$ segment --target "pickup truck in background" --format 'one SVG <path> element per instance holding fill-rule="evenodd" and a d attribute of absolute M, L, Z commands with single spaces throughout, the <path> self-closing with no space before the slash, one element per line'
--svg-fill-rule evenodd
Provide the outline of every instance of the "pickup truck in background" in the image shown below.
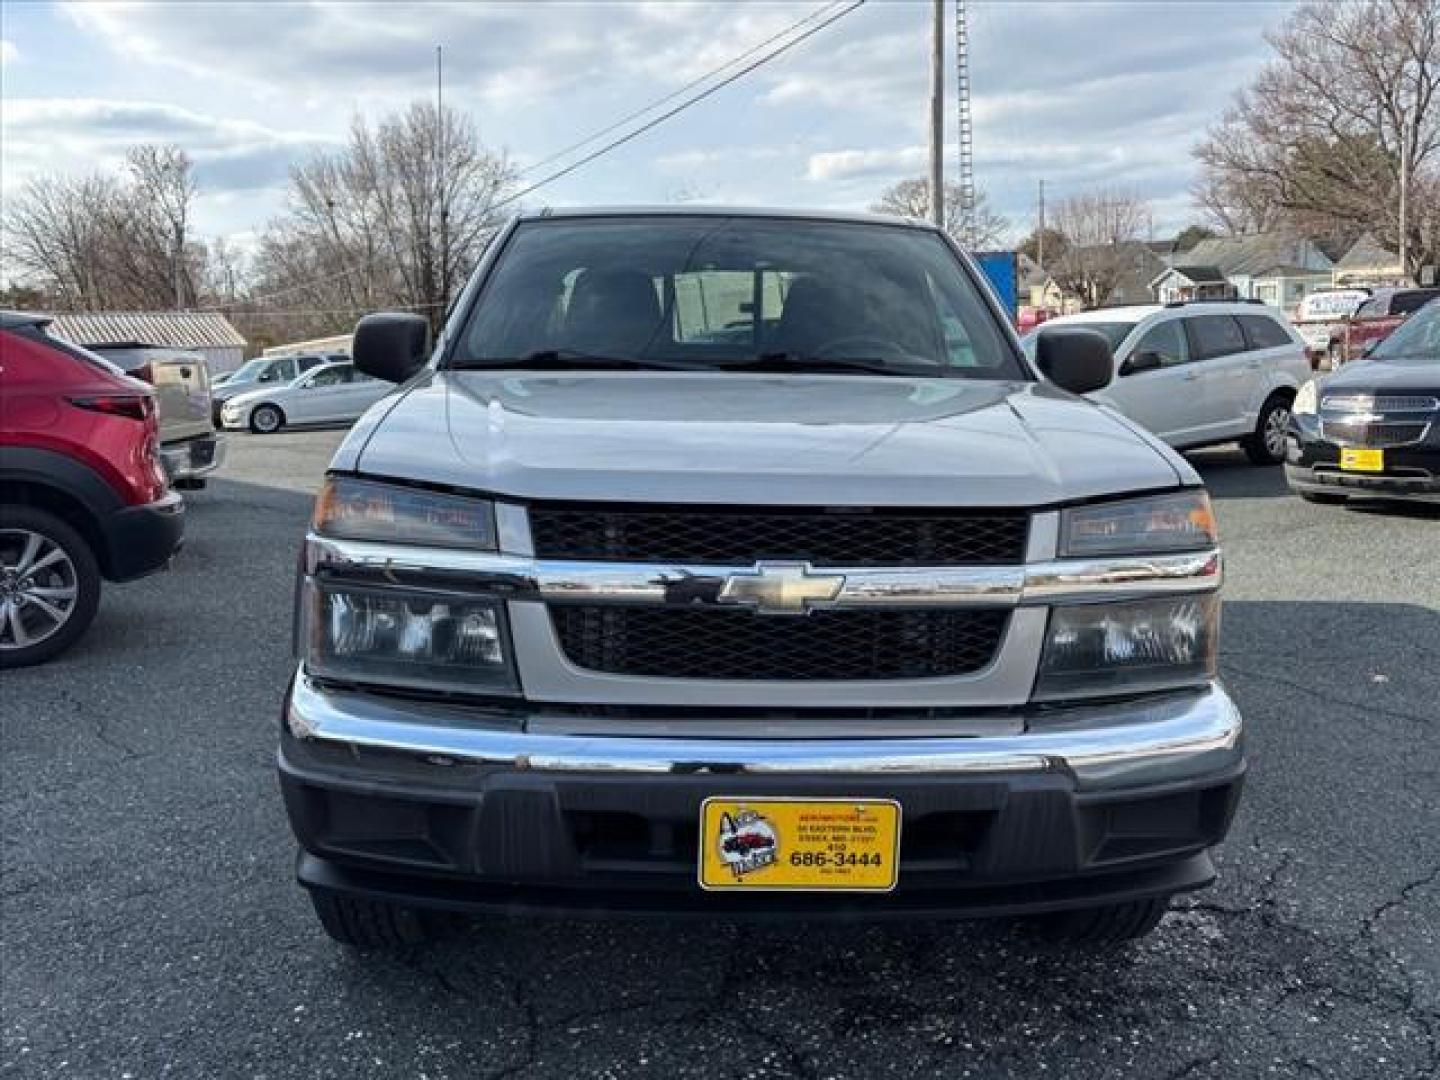
<path fill-rule="evenodd" d="M 1327 349 L 1332 369 L 1346 362 L 1360 358 L 1395 331 L 1409 316 L 1440 295 L 1440 287 L 1425 288 L 1379 288 L 1355 310 L 1354 314 L 1342 322 L 1336 334 L 1332 336 Z"/>
<path fill-rule="evenodd" d="M 225 447 L 224 438 L 217 433 L 213 422 L 210 381 L 203 357 L 181 349 L 138 343 L 115 343 L 88 346 L 91 350 L 117 366 L 128 375 L 151 384 L 155 389 L 160 425 L 160 457 L 173 486 L 180 490 L 196 490 L 204 487 L 208 476 L 223 463 Z"/>
<path fill-rule="evenodd" d="M 1318 369 L 1322 360 L 1326 359 L 1332 342 L 1343 329 L 1344 323 L 1371 296 L 1372 290 L 1366 287 L 1321 289 L 1304 297 L 1297 309 L 1292 324 L 1305 343 L 1313 369 Z"/>

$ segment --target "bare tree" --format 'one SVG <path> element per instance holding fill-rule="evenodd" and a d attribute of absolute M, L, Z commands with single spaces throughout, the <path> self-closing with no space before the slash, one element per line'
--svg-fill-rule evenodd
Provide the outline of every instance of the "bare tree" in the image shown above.
<path fill-rule="evenodd" d="M 438 328 L 450 299 L 501 222 L 495 204 L 514 183 L 517 175 L 505 155 L 484 148 L 472 122 L 451 110 L 418 103 L 373 125 L 356 118 L 345 148 L 316 156 L 292 169 L 288 214 L 271 224 L 263 235 L 256 261 L 256 290 L 263 308 L 300 309 L 313 318 L 301 319 L 305 329 L 326 332 L 380 306 L 399 306 L 427 315 Z"/>
<path fill-rule="evenodd" d="M 1436 222 L 1435 193 L 1440 183 L 1440 0 L 1312 0 L 1299 8 L 1268 39 L 1277 55 L 1194 151 L 1202 167 L 1196 200 L 1213 223 L 1230 232 L 1278 228 L 1350 239 L 1367 231 L 1392 250 L 1399 248 L 1401 185 L 1409 186 L 1408 243 L 1411 270 L 1440 260 L 1440 222 Z"/>
<path fill-rule="evenodd" d="M 901 180 L 884 191 L 870 206 L 871 212 L 926 219 L 930 213 L 930 182 L 928 176 Z M 1009 220 L 991 208 L 984 192 L 977 191 L 971 224 L 971 243 L 977 250 L 997 247 L 1004 241 L 1010 230 Z M 958 184 L 945 184 L 944 188 L 945 202 L 945 231 L 957 240 L 964 240 L 964 227 L 960 188 Z"/>
<path fill-rule="evenodd" d="M 1053 218 L 1054 226 L 1069 242 L 1061 257 L 1046 264 L 1062 291 L 1078 296 L 1086 307 L 1095 307 L 1103 303 L 1135 260 L 1135 245 L 1145 237 L 1150 226 L 1151 214 L 1148 204 L 1134 192 L 1115 188 L 1104 188 L 1070 196 L 1058 203 Z"/>
<path fill-rule="evenodd" d="M 189 236 L 189 225 L 196 193 L 188 157 L 175 146 L 137 146 L 128 153 L 124 172 L 119 175 L 41 176 L 29 181 L 7 204 L 4 221 L 7 261 L 30 280 L 56 307 L 83 310 L 114 308 L 159 309 L 191 305 L 198 299 L 206 251 Z"/>

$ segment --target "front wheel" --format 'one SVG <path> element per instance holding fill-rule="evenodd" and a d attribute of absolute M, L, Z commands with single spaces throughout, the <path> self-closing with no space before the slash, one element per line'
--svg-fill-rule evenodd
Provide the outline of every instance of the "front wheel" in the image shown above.
<path fill-rule="evenodd" d="M 284 415 L 278 407 L 270 404 L 262 404 L 252 411 L 250 419 L 250 429 L 257 434 L 270 434 L 279 431 L 284 423 Z"/>
<path fill-rule="evenodd" d="M 1169 909 L 1170 897 L 1164 896 L 1103 906 L 1065 911 L 1039 916 L 1029 920 L 1031 926 L 1043 939 L 1057 944 L 1088 945 L 1116 944 L 1144 937 L 1155 929 Z"/>
<path fill-rule="evenodd" d="M 15 668 L 45 662 L 69 648 L 84 632 L 96 614 L 101 586 L 98 564 L 89 545 L 74 527 L 60 517 L 33 506 L 6 504 L 0 507 L 0 668 Z"/>
<path fill-rule="evenodd" d="M 389 950 L 422 944 L 435 935 L 435 920 L 426 913 L 414 909 L 379 901 L 349 897 L 313 888 L 309 893 L 316 915 L 328 935 L 341 944 L 363 951 Z"/>
<path fill-rule="evenodd" d="M 1257 465 L 1275 465 L 1281 463 L 1285 456 L 1287 431 L 1290 419 L 1290 403 L 1288 399 L 1277 396 L 1267 399 L 1260 412 L 1254 433 L 1243 441 L 1242 445 L 1251 462 Z"/>

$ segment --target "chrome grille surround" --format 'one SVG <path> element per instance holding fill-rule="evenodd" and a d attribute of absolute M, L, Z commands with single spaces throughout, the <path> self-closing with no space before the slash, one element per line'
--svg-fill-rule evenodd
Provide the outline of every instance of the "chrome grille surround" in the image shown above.
<path fill-rule="evenodd" d="M 1325 396 L 1321 402 L 1321 411 L 1339 414 L 1370 413 L 1426 413 L 1440 410 L 1440 398 L 1424 395 L 1378 395 L 1354 393 L 1338 393 Z"/>
<path fill-rule="evenodd" d="M 1322 418 L 1320 431 L 1325 439 L 1341 446 L 1378 449 L 1402 447 L 1423 442 L 1428 435 L 1431 425 L 1429 421 L 1399 422 L 1345 418 L 1334 419 Z"/>
<path fill-rule="evenodd" d="M 1440 411 L 1440 398 L 1423 394 L 1378 394 L 1353 392 L 1326 395 L 1321 401 L 1320 424 L 1322 437 L 1341 446 L 1380 449 L 1404 447 L 1422 442 L 1429 436 L 1435 414 Z"/>

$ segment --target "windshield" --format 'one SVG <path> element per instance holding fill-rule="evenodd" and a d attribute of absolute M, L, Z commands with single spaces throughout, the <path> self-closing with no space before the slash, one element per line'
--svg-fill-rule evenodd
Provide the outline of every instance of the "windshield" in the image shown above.
<path fill-rule="evenodd" d="M 1370 359 L 1421 358 L 1440 360 L 1440 301 L 1433 301 L 1404 322 L 1369 354 Z"/>
<path fill-rule="evenodd" d="M 1029 379 L 996 318 L 949 247 L 937 235 L 917 228 L 867 224 L 709 216 L 558 220 L 523 223 L 511 238 L 460 336 L 451 366 L 477 368 L 511 366 L 649 366 L 686 369 L 861 370 L 954 377 Z"/>
<path fill-rule="evenodd" d="M 247 362 L 228 376 L 227 381 L 235 383 L 253 381 L 269 366 L 271 361 L 257 358 Z"/>

